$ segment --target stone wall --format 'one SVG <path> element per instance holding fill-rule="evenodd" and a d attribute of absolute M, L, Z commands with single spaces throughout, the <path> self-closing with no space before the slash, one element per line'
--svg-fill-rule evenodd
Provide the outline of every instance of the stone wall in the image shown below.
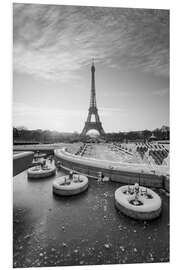
<path fill-rule="evenodd" d="M 35 152 L 21 152 L 23 153 L 18 153 L 13 155 L 13 176 L 14 176 L 29 168 L 31 165 L 33 159 L 34 153 Z"/>

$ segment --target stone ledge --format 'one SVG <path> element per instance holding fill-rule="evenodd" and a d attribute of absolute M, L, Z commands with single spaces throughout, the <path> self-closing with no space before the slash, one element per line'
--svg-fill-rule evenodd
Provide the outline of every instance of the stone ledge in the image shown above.
<path fill-rule="evenodd" d="M 55 151 L 55 157 L 56 161 L 59 161 L 61 165 L 65 167 L 76 171 L 94 178 L 98 178 L 98 173 L 101 172 L 112 181 L 118 182 L 124 184 L 134 184 L 139 181 L 141 185 L 144 185 L 148 187 L 163 188 L 163 175 L 156 174 L 152 173 L 142 172 L 141 171 L 137 172 L 137 168 L 133 173 L 133 171 L 123 170 L 119 170 L 112 168 L 113 169 L 107 168 L 102 166 L 102 167 L 96 164 L 92 165 L 92 160 L 89 164 L 87 159 L 82 163 L 81 159 L 77 158 L 69 153 L 61 155 L 59 152 Z"/>

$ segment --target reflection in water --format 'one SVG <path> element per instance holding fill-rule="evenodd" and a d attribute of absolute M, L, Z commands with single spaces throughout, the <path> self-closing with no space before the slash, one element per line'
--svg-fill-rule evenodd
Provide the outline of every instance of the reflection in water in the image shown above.
<path fill-rule="evenodd" d="M 28 180 L 26 171 L 14 177 L 13 184 L 13 201 L 14 205 L 13 214 L 14 218 L 13 222 L 14 226 L 14 241 L 13 245 L 14 249 L 14 267 L 44 266 L 92 264 L 150 262 L 155 261 L 169 261 L 169 202 L 168 198 L 162 191 L 158 191 L 163 200 L 163 210 L 160 218 L 151 222 L 142 222 L 133 220 L 124 216 L 115 209 L 114 204 L 114 192 L 120 185 L 117 183 L 109 182 L 98 184 L 97 181 L 90 179 L 88 190 L 81 194 L 70 197 L 59 197 L 53 194 L 52 189 L 52 183 L 55 178 L 64 174 L 59 171 L 56 176 L 47 179 L 37 180 Z"/>

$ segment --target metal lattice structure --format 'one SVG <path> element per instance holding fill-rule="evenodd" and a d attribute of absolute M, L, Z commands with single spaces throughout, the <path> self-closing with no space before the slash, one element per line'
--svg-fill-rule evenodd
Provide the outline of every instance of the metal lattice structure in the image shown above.
<path fill-rule="evenodd" d="M 90 130 L 94 129 L 98 131 L 100 135 L 101 135 L 105 134 L 104 130 L 100 121 L 100 120 L 97 107 L 96 100 L 95 82 L 95 66 L 93 61 L 91 68 L 91 92 L 90 103 L 88 115 L 87 120 L 81 134 L 84 135 Z M 95 121 L 91 121 L 91 118 L 93 114 L 95 117 Z"/>

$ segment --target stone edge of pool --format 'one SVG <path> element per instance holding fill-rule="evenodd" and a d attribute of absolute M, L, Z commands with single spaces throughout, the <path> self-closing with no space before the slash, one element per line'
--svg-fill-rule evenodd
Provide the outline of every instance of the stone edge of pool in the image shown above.
<path fill-rule="evenodd" d="M 13 177 L 25 170 L 29 168 L 32 162 L 34 156 L 34 152 L 30 151 L 23 152 L 14 154 L 13 155 Z"/>
<path fill-rule="evenodd" d="M 168 172 L 166 170 L 162 171 L 156 166 L 157 171 L 155 170 L 150 170 L 147 166 L 132 164 L 134 165 L 125 164 L 117 162 L 103 161 L 95 159 L 89 158 L 80 157 L 68 152 L 66 148 L 62 148 L 60 149 L 55 149 L 54 152 L 56 162 L 59 161 L 62 166 L 67 169 L 72 169 L 77 172 L 90 176 L 94 178 L 98 178 L 98 173 L 102 171 L 103 175 L 109 177 L 112 181 L 119 182 L 123 184 L 133 184 L 137 182 L 148 187 L 160 188 L 164 188 L 169 193 L 169 176 L 167 176 Z"/>

